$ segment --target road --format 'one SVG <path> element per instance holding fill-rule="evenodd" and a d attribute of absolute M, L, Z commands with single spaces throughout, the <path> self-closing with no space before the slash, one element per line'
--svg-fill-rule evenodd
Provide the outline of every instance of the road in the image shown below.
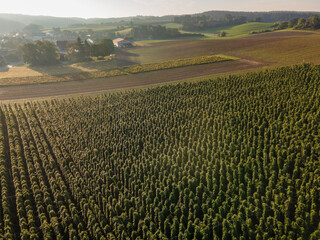
<path fill-rule="evenodd" d="M 50 83 L 33 85 L 9 86 L 0 87 L 0 100 L 12 100 L 59 96 L 73 94 L 82 94 L 106 90 L 129 88 L 161 83 L 208 75 L 230 72 L 246 69 L 254 68 L 265 65 L 265 63 L 259 63 L 259 62 L 242 59 L 240 60 L 209 64 L 170 69 L 150 72 L 114 77 L 97 79 L 93 79 L 65 82 Z"/>

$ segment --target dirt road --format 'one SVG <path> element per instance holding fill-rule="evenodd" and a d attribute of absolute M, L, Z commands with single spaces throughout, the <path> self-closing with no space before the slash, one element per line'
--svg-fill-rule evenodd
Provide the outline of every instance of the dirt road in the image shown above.
<path fill-rule="evenodd" d="M 193 66 L 149 72 L 123 76 L 107 78 L 82 80 L 78 81 L 64 82 L 40 84 L 36 85 L 14 86 L 0 87 L 0 100 L 8 100 L 23 99 L 55 96 L 73 94 L 82 94 L 99 91 L 143 86 L 160 83 L 181 80 L 189 78 L 221 73 L 231 72 L 245 69 L 254 68 L 265 65 L 266 64 L 262 63 L 242 59 L 241 60 Z"/>

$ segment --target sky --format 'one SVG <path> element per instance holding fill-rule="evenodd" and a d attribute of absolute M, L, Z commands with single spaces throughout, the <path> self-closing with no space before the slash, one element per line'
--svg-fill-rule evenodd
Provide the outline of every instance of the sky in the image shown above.
<path fill-rule="evenodd" d="M 42 15 L 64 17 L 76 17 L 91 18 L 100 17 L 104 18 L 143 15 L 147 15 L 160 16 L 174 14 L 185 14 L 198 13 L 213 10 L 226 10 L 249 11 L 268 11 L 279 10 L 302 11 L 320 11 L 320 0 L 232 0 L 111 0 L 35 0 L 1 0 L 1 4 L 0 13 L 18 13 L 30 15 Z"/>

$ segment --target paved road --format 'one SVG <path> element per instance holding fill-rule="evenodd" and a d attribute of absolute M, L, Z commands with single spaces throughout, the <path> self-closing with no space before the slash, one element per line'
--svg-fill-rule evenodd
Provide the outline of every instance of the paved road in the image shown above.
<path fill-rule="evenodd" d="M 45 97 L 74 94 L 82 94 L 99 91 L 142 86 L 146 86 L 152 84 L 181 80 L 188 78 L 235 71 L 257 67 L 265 65 L 265 64 L 242 59 L 241 60 L 193 66 L 143 73 L 108 78 L 92 79 L 78 81 L 51 83 L 33 85 L 15 86 L 0 87 L 0 100 L 10 100 L 34 98 Z"/>

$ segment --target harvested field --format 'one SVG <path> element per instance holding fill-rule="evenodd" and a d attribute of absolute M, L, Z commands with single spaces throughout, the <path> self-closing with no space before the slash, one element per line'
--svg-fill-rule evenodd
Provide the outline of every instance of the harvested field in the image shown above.
<path fill-rule="evenodd" d="M 272 62 L 276 65 L 285 65 L 299 63 L 303 61 L 309 62 L 320 63 L 320 57 L 317 57 L 312 54 L 310 56 L 310 49 L 312 53 L 320 51 L 320 35 L 318 32 L 296 31 L 281 31 L 276 32 L 253 35 L 249 37 L 230 39 L 192 40 L 164 42 L 156 43 L 143 47 L 139 47 L 129 50 L 131 56 L 129 56 L 131 60 L 143 64 L 164 61 L 174 59 L 194 57 L 204 55 L 225 54 L 247 59 L 248 58 L 255 59 L 261 61 Z"/>
<path fill-rule="evenodd" d="M 190 78 L 215 74 L 231 72 L 264 66 L 266 64 L 260 62 L 245 60 L 238 60 L 211 64 L 193 66 L 142 73 L 131 75 L 97 79 L 93 79 L 77 81 L 67 82 L 53 83 L 33 85 L 0 87 L 0 100 L 6 100 L 21 99 L 42 97 L 57 96 L 61 95 L 86 93 L 98 91 L 145 86 Z"/>

